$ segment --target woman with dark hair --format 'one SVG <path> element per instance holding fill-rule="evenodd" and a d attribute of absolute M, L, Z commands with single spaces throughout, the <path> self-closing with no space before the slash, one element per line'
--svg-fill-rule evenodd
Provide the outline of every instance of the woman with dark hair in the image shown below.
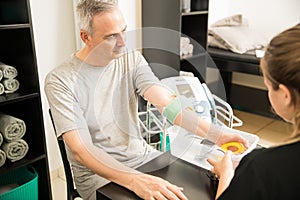
<path fill-rule="evenodd" d="M 275 112 L 286 121 L 294 124 L 294 131 L 289 140 L 285 141 L 280 145 L 269 148 L 255 150 L 243 158 L 235 170 L 231 160 L 231 151 L 227 152 L 221 160 L 217 161 L 209 159 L 210 164 L 213 166 L 212 171 L 219 179 L 219 183 L 216 198 L 220 200 L 228 199 L 232 200 L 237 199 L 250 200 L 275 199 L 300 199 L 300 108 L 300 24 L 284 31 L 273 38 L 267 48 L 264 56 L 261 61 L 261 68 L 263 75 L 265 84 L 268 90 L 269 99 Z"/>

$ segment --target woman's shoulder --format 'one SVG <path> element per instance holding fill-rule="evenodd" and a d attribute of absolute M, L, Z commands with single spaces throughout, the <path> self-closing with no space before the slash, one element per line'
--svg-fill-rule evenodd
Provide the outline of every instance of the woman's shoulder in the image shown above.
<path fill-rule="evenodd" d="M 274 162 L 279 163 L 283 163 L 292 162 L 299 163 L 299 167 L 300 165 L 300 160 L 296 158 L 298 158 L 300 150 L 300 142 L 296 142 L 288 144 L 287 144 L 265 148 L 264 147 L 255 149 L 250 153 L 244 157 L 244 158 L 241 162 L 241 164 L 245 162 L 254 164 L 256 166 L 262 165 L 263 166 L 272 165 Z M 294 157 L 295 159 L 290 159 Z"/>

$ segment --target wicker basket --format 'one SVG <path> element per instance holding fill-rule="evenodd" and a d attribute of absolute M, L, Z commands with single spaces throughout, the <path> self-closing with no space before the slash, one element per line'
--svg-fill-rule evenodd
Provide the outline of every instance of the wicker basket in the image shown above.
<path fill-rule="evenodd" d="M 0 200 L 21 200 L 19 199 L 26 200 L 38 200 L 38 175 L 35 169 L 31 166 L 27 166 L 20 168 L 7 173 L 1 176 L 0 177 L 0 185 L 18 184 L 17 185 L 19 186 L 6 192 L 2 194 L 0 194 Z"/>

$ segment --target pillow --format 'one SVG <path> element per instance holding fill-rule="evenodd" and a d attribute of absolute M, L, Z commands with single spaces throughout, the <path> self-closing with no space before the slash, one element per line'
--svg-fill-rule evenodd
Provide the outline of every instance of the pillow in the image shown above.
<path fill-rule="evenodd" d="M 231 16 L 229 16 L 224 18 L 220 20 L 219 20 L 211 25 L 211 27 L 230 26 L 248 26 L 248 22 L 246 18 L 244 18 L 242 14 L 236 14 Z"/>
<path fill-rule="evenodd" d="M 224 44 L 211 35 L 208 35 L 208 39 L 207 42 L 209 46 L 214 47 L 220 48 L 223 49 L 228 49 Z"/>
<path fill-rule="evenodd" d="M 226 47 L 228 49 L 236 53 L 243 54 L 251 50 L 260 49 L 264 47 L 268 44 L 268 40 L 257 32 L 252 29 L 248 27 L 242 26 L 224 26 L 220 27 L 212 27 L 208 30 L 209 34 L 210 35 L 216 39 L 221 45 Z"/>

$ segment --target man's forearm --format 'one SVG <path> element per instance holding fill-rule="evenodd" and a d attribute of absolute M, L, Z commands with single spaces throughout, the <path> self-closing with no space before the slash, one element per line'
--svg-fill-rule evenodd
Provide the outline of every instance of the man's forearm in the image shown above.
<path fill-rule="evenodd" d="M 93 145 L 89 138 L 80 137 L 80 133 L 76 132 L 72 133 L 67 136 L 64 135 L 64 140 L 71 150 L 76 160 L 100 176 L 121 185 L 125 187 L 130 187 L 128 186 L 132 181 L 134 175 L 141 173 L 126 166 L 115 159 L 107 153 L 101 149 Z"/>

